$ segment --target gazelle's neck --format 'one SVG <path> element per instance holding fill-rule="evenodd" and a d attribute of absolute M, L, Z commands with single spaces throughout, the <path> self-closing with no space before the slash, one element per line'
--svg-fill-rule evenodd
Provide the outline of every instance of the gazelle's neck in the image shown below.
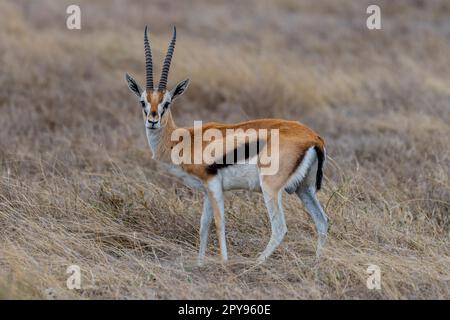
<path fill-rule="evenodd" d="M 165 117 L 166 124 L 159 129 L 154 130 L 146 129 L 147 139 L 152 152 L 152 158 L 156 160 L 165 161 L 170 161 L 171 147 L 171 137 L 172 133 L 177 127 L 172 117 L 170 110 L 167 110 Z"/>

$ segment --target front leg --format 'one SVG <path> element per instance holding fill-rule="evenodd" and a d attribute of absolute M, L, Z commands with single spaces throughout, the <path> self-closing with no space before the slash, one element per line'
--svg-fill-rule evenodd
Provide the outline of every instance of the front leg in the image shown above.
<path fill-rule="evenodd" d="M 200 223 L 200 246 L 198 260 L 198 264 L 199 266 L 203 264 L 204 256 L 205 256 L 208 239 L 208 235 L 210 226 L 212 221 L 213 213 L 212 205 L 207 192 L 205 192 L 203 207 L 203 210 Z"/>
<path fill-rule="evenodd" d="M 213 178 L 206 183 L 206 191 L 208 195 L 210 201 L 214 216 L 216 231 L 218 237 L 222 262 L 226 262 L 228 258 L 227 255 L 227 251 L 225 233 L 224 208 L 223 191 L 221 181 L 217 178 Z"/>

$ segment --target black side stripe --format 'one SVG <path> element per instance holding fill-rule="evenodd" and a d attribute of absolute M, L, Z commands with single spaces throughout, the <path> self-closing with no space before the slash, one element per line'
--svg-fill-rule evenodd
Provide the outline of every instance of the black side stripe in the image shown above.
<path fill-rule="evenodd" d="M 256 154 L 250 152 L 255 150 L 255 148 L 248 142 L 234 149 L 233 151 L 223 155 L 221 161 L 212 163 L 205 168 L 208 174 L 216 175 L 219 170 L 235 164 L 239 161 L 250 159 L 259 154 L 261 150 L 265 143 L 263 141 L 257 140 L 256 143 Z M 244 153 L 244 158 L 238 159 L 238 156 L 242 156 Z M 242 153 L 242 148 L 245 150 Z M 256 142 L 252 142 L 253 145 Z"/>

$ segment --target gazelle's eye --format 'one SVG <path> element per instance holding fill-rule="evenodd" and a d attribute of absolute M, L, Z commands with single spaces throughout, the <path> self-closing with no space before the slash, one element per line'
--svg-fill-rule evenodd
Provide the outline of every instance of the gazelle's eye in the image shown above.
<path fill-rule="evenodd" d="M 144 112 L 145 114 L 146 116 L 147 114 L 147 112 L 145 108 L 145 102 L 144 101 L 140 101 Z"/>
<path fill-rule="evenodd" d="M 161 114 L 161 118 L 162 117 L 169 106 L 170 102 L 167 102 L 167 100 L 163 106 L 163 109 Z"/>

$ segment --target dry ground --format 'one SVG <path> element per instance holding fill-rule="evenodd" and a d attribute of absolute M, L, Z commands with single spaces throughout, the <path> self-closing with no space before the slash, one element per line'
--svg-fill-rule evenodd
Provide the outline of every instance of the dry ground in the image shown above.
<path fill-rule="evenodd" d="M 82 11 L 82 31 L 70 31 L 65 28 L 65 10 L 70 1 L 0 1 L 0 298 L 157 298 L 289 298 L 345 299 L 364 298 L 450 298 L 450 176 L 450 3 L 446 1 L 318 1 L 314 0 L 246 1 L 79 1 Z M 223 267 L 218 260 L 216 238 L 212 232 L 206 267 L 195 267 L 202 196 L 156 170 L 145 139 L 139 104 L 125 84 L 124 73 L 129 72 L 143 83 L 144 71 L 142 32 L 145 23 L 149 25 L 158 75 L 173 23 L 178 27 L 178 39 L 169 85 L 188 77 L 193 81 L 188 91 L 172 108 L 178 124 L 191 125 L 193 120 L 237 121 L 258 117 L 276 117 L 300 120 L 326 138 L 330 157 L 325 173 L 324 189 L 318 194 L 331 220 L 329 239 L 319 265 L 314 260 L 316 234 L 312 222 L 295 196 L 285 196 L 288 233 L 282 245 L 265 264 L 256 268 L 254 261 L 269 239 L 269 227 L 261 195 L 240 192 L 226 194 L 227 237 L 231 262 Z M 382 7 L 383 31 L 368 31 L 365 26 L 367 4 L 376 3 Z M 66 267 L 77 263 L 82 270 L 82 290 L 69 291 L 66 287 Z M 369 291 L 366 287 L 366 267 L 376 263 L 382 270 L 382 290 Z"/>

